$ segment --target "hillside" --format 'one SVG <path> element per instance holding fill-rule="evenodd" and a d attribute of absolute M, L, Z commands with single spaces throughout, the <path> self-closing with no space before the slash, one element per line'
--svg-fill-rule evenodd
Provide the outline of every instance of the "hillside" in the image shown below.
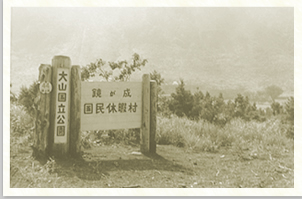
<path fill-rule="evenodd" d="M 140 72 L 135 73 L 132 80 L 140 80 L 142 74 L 156 70 L 162 74 L 168 85 L 182 77 L 188 85 L 197 85 L 206 89 L 230 89 L 243 88 L 247 90 L 258 90 L 266 86 L 273 84 L 280 86 L 284 90 L 293 92 L 294 66 L 294 25 L 292 8 L 84 8 L 12 8 L 11 74 L 12 91 L 17 93 L 22 85 L 30 85 L 33 80 L 37 79 L 39 65 L 43 63 L 50 63 L 54 55 L 63 55 L 70 56 L 72 63 L 83 66 L 100 58 L 106 61 L 113 61 L 125 59 L 129 60 L 132 54 L 136 52 L 148 60 L 147 66 Z"/>

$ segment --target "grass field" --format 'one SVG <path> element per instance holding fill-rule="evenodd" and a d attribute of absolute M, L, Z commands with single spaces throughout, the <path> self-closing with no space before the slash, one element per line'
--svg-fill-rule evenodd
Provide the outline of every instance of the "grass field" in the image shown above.
<path fill-rule="evenodd" d="M 199 153 L 189 151 L 173 146 L 158 145 L 157 150 L 157 154 L 152 156 L 140 155 L 135 155 L 131 152 L 138 151 L 138 147 L 127 146 L 123 145 L 94 147 L 84 152 L 82 159 L 57 159 L 52 162 L 39 161 L 35 160 L 31 157 L 31 151 L 29 147 L 23 149 L 17 154 L 11 154 L 11 175 L 10 187 L 42 187 L 49 188 L 56 187 L 91 188 L 95 187 L 112 188 L 130 187 L 161 188 L 200 188 L 205 187 L 209 188 L 214 187 L 234 188 L 253 187 L 279 187 L 294 187 L 293 157 L 293 153 L 285 151 L 280 153 L 278 157 L 270 155 L 247 156 L 248 152 L 242 153 L 228 149 L 223 149 L 216 153 L 211 153 L 207 152 Z"/>
<path fill-rule="evenodd" d="M 292 138 L 287 137 L 285 129 L 280 128 L 278 121 L 269 121 L 264 123 L 246 122 L 239 120 L 234 121 L 224 128 L 219 129 L 212 125 L 204 122 L 193 122 L 189 120 L 175 117 L 170 119 L 158 117 L 157 140 L 157 155 L 140 154 L 138 145 L 122 143 L 118 144 L 114 143 L 97 145 L 92 143 L 92 147 L 83 151 L 82 157 L 78 159 L 68 158 L 62 159 L 36 160 L 31 156 L 32 150 L 30 146 L 32 138 L 27 134 L 20 136 L 11 136 L 10 173 L 10 187 L 68 187 L 81 188 L 88 187 L 119 188 L 124 187 L 167 188 L 212 188 L 246 188 L 259 187 L 268 188 L 281 188 L 294 187 L 294 143 Z"/>

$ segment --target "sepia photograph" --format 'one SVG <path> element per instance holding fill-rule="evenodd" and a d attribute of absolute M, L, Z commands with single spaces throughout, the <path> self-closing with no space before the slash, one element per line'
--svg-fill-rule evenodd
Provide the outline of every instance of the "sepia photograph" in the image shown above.
<path fill-rule="evenodd" d="M 192 190 L 196 188 L 295 188 L 294 135 L 294 7 L 65 7 L 12 7 L 10 27 L 10 101 L 9 188 L 186 188 Z"/>

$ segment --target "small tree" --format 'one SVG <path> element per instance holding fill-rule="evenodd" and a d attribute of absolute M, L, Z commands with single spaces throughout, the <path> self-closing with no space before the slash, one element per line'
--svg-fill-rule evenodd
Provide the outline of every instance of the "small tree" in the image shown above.
<path fill-rule="evenodd" d="M 161 94 L 162 96 L 163 92 L 161 88 L 161 86 L 164 82 L 164 78 L 162 78 L 160 73 L 158 73 L 155 69 L 154 71 L 150 73 L 150 78 L 151 80 L 155 80 L 157 84 L 158 87 L 157 88 L 158 90 L 157 91 L 160 96 Z"/>
<path fill-rule="evenodd" d="M 236 117 L 240 117 L 244 119 L 245 119 L 246 110 L 249 105 L 249 101 L 248 97 L 245 97 L 240 94 L 239 93 L 235 99 L 235 109 L 234 116 Z"/>
<path fill-rule="evenodd" d="M 165 116 L 169 117 L 172 113 L 169 109 L 169 105 L 170 101 L 166 96 L 163 96 L 164 93 L 161 87 L 161 86 L 164 82 L 164 78 L 162 78 L 160 73 L 158 73 L 155 69 L 154 71 L 150 73 L 150 78 L 151 80 L 155 80 L 157 83 L 158 102 L 157 105 L 157 111 Z"/>
<path fill-rule="evenodd" d="M 161 86 L 164 82 L 164 78 L 162 78 L 160 73 L 158 73 L 155 69 L 154 71 L 150 73 L 150 78 L 151 80 L 155 80 L 156 81 L 158 86 Z"/>
<path fill-rule="evenodd" d="M 224 99 L 222 94 L 221 92 L 217 98 L 215 98 L 214 109 L 216 113 L 222 113 L 224 110 L 225 104 Z"/>
<path fill-rule="evenodd" d="M 271 110 L 272 108 L 273 115 L 277 115 L 281 113 L 282 113 L 282 108 L 283 108 L 281 104 L 279 102 L 275 102 L 275 100 L 271 105 Z"/>
<path fill-rule="evenodd" d="M 98 59 L 95 63 L 91 63 L 84 67 L 82 67 L 81 76 L 82 81 L 84 81 L 88 79 L 97 75 L 103 78 L 107 81 L 111 79 L 115 81 L 129 81 L 131 76 L 132 72 L 135 72 L 135 70 L 141 70 L 141 67 L 145 66 L 147 62 L 147 59 L 141 59 L 141 58 L 137 53 L 133 53 L 131 63 L 129 63 L 126 60 L 114 62 L 108 62 L 109 66 L 110 66 L 110 70 L 105 70 L 104 67 L 107 63 L 101 59 Z M 119 70 L 119 74 L 117 76 L 113 76 L 113 71 L 115 70 Z"/>
<path fill-rule="evenodd" d="M 210 96 L 209 92 L 206 92 L 206 94 L 202 102 L 202 105 L 201 118 L 210 122 L 213 122 L 213 120 L 215 116 L 214 107 L 213 105 L 214 99 Z"/>
<path fill-rule="evenodd" d="M 257 108 L 256 104 L 254 101 L 253 105 L 249 104 L 246 110 L 246 120 L 252 120 L 263 121 L 263 117 L 262 119 L 260 115 L 261 111 L 258 111 Z"/>
<path fill-rule="evenodd" d="M 18 99 L 17 98 L 15 94 L 16 93 L 14 93 L 10 90 L 10 102 L 13 103 L 17 102 Z M 10 82 L 10 89 L 12 88 L 12 84 Z"/>
<path fill-rule="evenodd" d="M 192 109 L 193 105 L 193 97 L 190 91 L 189 90 L 185 90 L 185 86 L 184 81 L 183 79 L 180 79 L 180 83 L 176 88 L 176 93 L 172 93 L 171 95 L 173 99 L 169 105 L 169 109 L 178 116 L 180 117 L 185 116 L 189 117 L 189 115 Z"/>
<path fill-rule="evenodd" d="M 287 120 L 292 121 L 290 122 L 294 123 L 294 97 L 290 97 L 289 99 L 288 97 L 288 100 L 285 105 L 285 109 L 287 116 Z"/>
<path fill-rule="evenodd" d="M 194 93 L 193 100 L 193 105 L 192 109 L 191 114 L 190 114 L 192 118 L 196 120 L 199 119 L 202 109 L 202 100 L 204 99 L 204 95 L 201 91 L 197 91 L 199 92 Z"/>
<path fill-rule="evenodd" d="M 218 125 L 223 126 L 226 124 L 227 120 L 225 112 L 225 105 L 226 107 L 222 93 L 220 93 L 218 97 L 214 97 L 214 112 L 215 114 L 214 119 L 214 123 Z"/>
<path fill-rule="evenodd" d="M 38 81 L 34 81 L 28 88 L 24 86 L 21 87 L 20 92 L 18 99 L 18 103 L 19 103 L 24 106 L 25 110 L 30 116 L 34 117 L 34 114 L 36 110 L 36 108 L 34 104 L 34 100 L 35 100 L 38 94 L 39 89 L 39 85 Z"/>
<path fill-rule="evenodd" d="M 229 121 L 234 117 L 235 111 L 235 103 L 230 100 L 226 103 L 224 113 L 225 111 L 227 121 Z"/>

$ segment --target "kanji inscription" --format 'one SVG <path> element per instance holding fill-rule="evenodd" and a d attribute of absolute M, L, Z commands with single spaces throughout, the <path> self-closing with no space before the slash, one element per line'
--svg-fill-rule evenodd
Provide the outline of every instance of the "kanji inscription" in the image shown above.
<path fill-rule="evenodd" d="M 103 130 L 110 129 L 133 128 L 140 128 L 141 124 L 142 96 L 142 82 L 82 82 L 81 85 L 82 89 L 81 96 L 81 104 L 82 108 L 81 117 L 81 130 Z"/>
<path fill-rule="evenodd" d="M 57 77 L 57 92 L 56 96 L 57 96 L 56 100 L 56 104 L 55 131 L 54 142 L 57 143 L 65 143 L 67 142 L 68 114 L 68 101 L 69 81 L 69 70 L 67 69 L 62 68 L 58 68 Z"/>

